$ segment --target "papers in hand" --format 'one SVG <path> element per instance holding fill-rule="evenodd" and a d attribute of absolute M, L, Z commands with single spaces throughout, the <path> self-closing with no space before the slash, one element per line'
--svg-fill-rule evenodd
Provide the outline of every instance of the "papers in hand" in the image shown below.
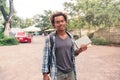
<path fill-rule="evenodd" d="M 82 44 L 84 44 L 88 45 L 92 42 L 89 38 L 89 37 L 85 35 L 85 36 L 82 37 L 76 40 L 75 43 L 77 48 L 80 48 Z"/>

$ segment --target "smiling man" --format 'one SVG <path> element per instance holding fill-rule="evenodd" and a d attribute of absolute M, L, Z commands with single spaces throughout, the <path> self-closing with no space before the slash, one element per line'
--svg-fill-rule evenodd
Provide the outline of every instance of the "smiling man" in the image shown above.
<path fill-rule="evenodd" d="M 79 48 L 75 50 L 74 46 L 74 42 L 73 37 L 66 29 L 67 28 L 67 24 L 68 20 L 67 19 L 67 15 L 65 13 L 61 12 L 57 12 L 53 14 L 52 14 L 50 18 L 51 23 L 54 28 L 55 28 L 55 32 L 52 33 L 47 36 L 45 42 L 45 46 L 43 52 L 43 62 L 42 66 L 43 80 L 50 80 L 50 78 L 51 76 L 51 80 L 77 80 L 76 78 L 75 61 L 75 56 L 79 55 L 80 52 L 81 54 L 81 52 L 86 50 L 87 49 L 87 45 L 82 45 L 81 48 Z M 49 76 L 50 73 L 50 77 Z"/>

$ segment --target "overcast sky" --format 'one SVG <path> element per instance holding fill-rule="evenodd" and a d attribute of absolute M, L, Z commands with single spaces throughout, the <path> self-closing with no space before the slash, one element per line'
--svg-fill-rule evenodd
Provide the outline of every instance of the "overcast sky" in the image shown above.
<path fill-rule="evenodd" d="M 43 12 L 43 10 L 51 10 L 56 11 L 54 10 L 61 11 L 63 10 L 63 3 L 66 1 L 70 1 L 68 0 L 13 0 L 14 2 L 14 7 L 17 12 L 17 14 L 19 17 L 26 18 L 28 17 L 29 18 L 35 15 L 36 14 L 42 14 Z"/>

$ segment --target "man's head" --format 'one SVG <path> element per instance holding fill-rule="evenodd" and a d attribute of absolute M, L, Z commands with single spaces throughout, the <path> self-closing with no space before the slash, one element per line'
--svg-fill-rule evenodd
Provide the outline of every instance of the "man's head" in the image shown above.
<path fill-rule="evenodd" d="M 57 13 L 52 14 L 50 18 L 50 21 L 53 27 L 55 27 L 55 18 L 59 16 L 62 16 L 67 24 L 67 15 L 65 13 L 61 12 L 55 12 Z"/>

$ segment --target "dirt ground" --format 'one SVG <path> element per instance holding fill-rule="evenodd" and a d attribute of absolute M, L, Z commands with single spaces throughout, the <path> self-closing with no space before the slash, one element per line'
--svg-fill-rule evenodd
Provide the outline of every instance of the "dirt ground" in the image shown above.
<path fill-rule="evenodd" d="M 29 44 L 30 43 L 22 43 L 18 45 L 10 46 L 0 46 L 0 80 L 42 80 L 41 68 L 42 60 L 42 51 L 44 43 L 44 37 L 40 36 L 36 36 L 38 37 L 33 37 L 33 42 Z M 78 56 L 76 58 L 76 62 L 77 76 L 78 80 L 120 80 L 120 47 L 101 46 L 98 46 L 92 45 L 92 46 L 88 48 L 88 50 L 82 53 Z"/>

